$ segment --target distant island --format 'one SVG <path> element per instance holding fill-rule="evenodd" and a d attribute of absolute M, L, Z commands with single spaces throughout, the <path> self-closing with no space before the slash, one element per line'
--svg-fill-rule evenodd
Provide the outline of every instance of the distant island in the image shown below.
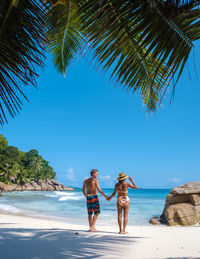
<path fill-rule="evenodd" d="M 33 191 L 49 191 L 60 190 L 58 191 L 67 190 L 73 190 L 73 188 L 67 187 L 60 183 L 56 182 L 56 174 L 53 169 L 45 159 L 41 156 L 37 150 L 33 149 L 27 152 L 24 152 L 13 146 L 9 146 L 7 140 L 4 136 L 0 134 L 0 191 L 22 191 L 26 190 Z"/>

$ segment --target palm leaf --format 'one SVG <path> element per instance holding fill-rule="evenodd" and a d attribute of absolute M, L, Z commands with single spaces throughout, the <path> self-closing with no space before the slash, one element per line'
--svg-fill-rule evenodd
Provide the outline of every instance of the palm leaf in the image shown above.
<path fill-rule="evenodd" d="M 44 5 L 40 0 L 36 1 L 28 0 L 2 0 L 0 4 L 0 124 L 3 125 L 7 120 L 7 112 L 13 117 L 18 113 L 22 106 L 22 98 L 26 98 L 23 92 L 23 87 L 31 84 L 35 86 L 36 84 L 37 73 L 35 71 L 35 66 L 43 66 L 42 58 L 44 51 L 44 43 L 45 39 L 44 34 L 45 17 L 44 12 Z"/>
<path fill-rule="evenodd" d="M 80 31 L 80 21 L 79 17 L 77 13 L 78 7 L 75 1 L 69 0 L 67 1 L 62 1 L 62 4 L 58 4 L 49 10 L 47 17 L 48 17 L 47 25 L 47 35 L 49 42 L 48 43 L 53 60 L 54 63 L 57 69 L 60 73 L 65 73 L 67 67 L 71 62 L 76 54 L 80 51 L 84 42 L 84 38 L 82 33 Z"/>
<path fill-rule="evenodd" d="M 151 111 L 156 109 L 156 104 L 160 98 L 161 87 L 167 86 L 170 73 L 170 69 L 165 67 L 164 61 L 160 67 L 159 64 L 158 59 L 152 59 L 151 53 L 147 53 L 147 49 L 142 46 L 142 42 L 138 42 L 141 32 L 138 32 L 135 36 L 133 24 L 134 17 L 129 14 L 130 5 L 127 4 L 128 1 L 123 1 L 119 0 L 113 1 L 109 0 L 97 1 L 89 0 L 80 8 L 82 19 L 86 22 L 84 24 L 86 28 L 88 38 L 91 43 L 90 47 L 93 51 L 93 59 L 98 61 L 106 71 L 110 69 L 111 71 L 111 76 L 116 82 L 134 92 L 139 91 L 143 98 L 143 103 L 147 105 L 147 109 Z"/>
<path fill-rule="evenodd" d="M 193 41 L 200 39 L 200 10 L 197 5 L 200 1 L 192 0 L 133 0 L 82 0 L 56 1 L 52 1 L 56 6 L 51 9 L 49 13 L 49 20 L 48 35 L 50 48 L 54 62 L 59 72 L 65 73 L 67 67 L 81 48 L 86 36 L 90 46 L 92 60 L 99 62 L 100 66 L 106 71 L 110 70 L 112 79 L 124 88 L 133 92 L 137 91 L 142 95 L 143 101 L 149 111 L 155 110 L 166 92 L 172 80 L 176 74 L 176 79 L 173 85 L 174 89 L 184 67 L 193 46 Z"/>
<path fill-rule="evenodd" d="M 193 42 L 200 38 L 200 28 L 199 24 L 200 10 L 196 6 L 198 1 L 179 2 L 181 1 L 155 1 L 142 1 L 141 8 L 136 10 L 137 15 L 133 24 L 134 28 L 134 32 L 133 36 L 140 34 L 138 42 L 142 42 L 142 47 L 147 48 L 147 54 L 151 53 L 152 60 L 159 60 L 160 64 L 166 63 L 167 67 L 171 67 L 171 74 L 173 77 L 176 73 L 177 77 L 174 86 L 174 88 L 184 68 L 186 62 L 193 47 Z M 130 9 L 133 10 L 133 8 L 130 4 Z"/>

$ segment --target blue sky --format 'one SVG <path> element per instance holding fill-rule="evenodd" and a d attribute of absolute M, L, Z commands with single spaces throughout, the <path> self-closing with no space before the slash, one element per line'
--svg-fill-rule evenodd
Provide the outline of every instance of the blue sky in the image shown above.
<path fill-rule="evenodd" d="M 83 59 L 79 58 L 69 67 L 65 77 L 57 73 L 49 58 L 44 72 L 40 71 L 37 90 L 32 87 L 25 89 L 31 103 L 24 102 L 23 111 L 14 119 L 9 118 L 9 123 L 0 131 L 8 140 L 10 145 L 16 146 L 20 149 L 26 151 L 37 149 L 44 158 L 48 160 L 57 173 L 57 179 L 67 185 L 81 186 L 84 178 L 88 176 L 90 169 L 95 168 L 99 169 L 99 182 L 102 187 L 112 187 L 119 173 L 123 171 L 132 176 L 139 187 L 148 188 L 168 188 L 188 182 L 199 180 L 200 170 L 199 158 L 200 150 L 200 104 L 199 100 L 200 92 L 199 81 L 194 72 L 192 58 L 188 64 L 177 86 L 174 101 L 170 106 L 168 97 L 164 99 L 164 105 L 155 114 L 146 114 L 146 109 L 142 105 L 141 97 L 137 94 L 133 96 L 115 86 L 107 80 L 102 72 L 98 72 Z M 200 64 L 199 55 L 195 57 L 197 69 Z M 192 72 L 192 81 L 189 77 L 188 71 Z"/>

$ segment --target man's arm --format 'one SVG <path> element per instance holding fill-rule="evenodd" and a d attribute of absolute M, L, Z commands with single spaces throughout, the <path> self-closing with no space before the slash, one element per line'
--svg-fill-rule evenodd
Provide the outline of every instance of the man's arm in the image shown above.
<path fill-rule="evenodd" d="M 99 183 L 97 179 L 96 182 L 96 186 L 98 191 L 107 199 L 107 197 L 103 192 L 99 185 Z"/>
<path fill-rule="evenodd" d="M 85 191 L 86 187 L 86 181 L 84 181 L 82 189 L 82 191 L 85 197 L 87 197 L 87 195 Z"/>
<path fill-rule="evenodd" d="M 129 179 L 132 183 L 133 184 L 128 183 L 128 187 L 129 187 L 133 189 L 137 189 L 137 187 L 135 183 L 131 177 L 129 175 Z"/>
<path fill-rule="evenodd" d="M 115 188 L 113 194 L 107 199 L 110 200 L 115 196 L 115 195 L 117 191 L 117 185 L 115 185 Z"/>

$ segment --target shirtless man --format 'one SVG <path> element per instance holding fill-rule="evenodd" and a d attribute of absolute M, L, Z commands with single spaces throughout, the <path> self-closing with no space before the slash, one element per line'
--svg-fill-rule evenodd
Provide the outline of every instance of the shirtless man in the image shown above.
<path fill-rule="evenodd" d="M 116 183 L 115 188 L 113 193 L 109 198 L 108 196 L 108 200 L 112 199 L 115 195 L 118 190 L 117 207 L 118 213 L 118 217 L 119 233 L 122 234 L 126 234 L 126 228 L 128 220 L 129 202 L 128 192 L 128 188 L 137 189 L 137 187 L 133 180 L 130 176 L 125 175 L 125 173 L 120 173 L 118 179 L 117 177 L 118 183 Z M 122 228 L 122 209 L 124 213 L 123 230 Z M 125 182 L 128 177 L 132 184 Z"/>
<path fill-rule="evenodd" d="M 91 175 L 92 176 L 84 181 L 82 191 L 87 200 L 88 218 L 89 225 L 90 227 L 89 231 L 95 231 L 96 233 L 97 229 L 95 228 L 95 224 L 100 213 L 100 207 L 99 200 L 97 194 L 97 190 L 107 199 L 109 198 L 104 194 L 99 185 L 99 183 L 97 179 L 98 174 L 98 170 L 94 169 L 92 169 L 90 173 Z M 94 217 L 93 215 L 94 212 Z"/>

